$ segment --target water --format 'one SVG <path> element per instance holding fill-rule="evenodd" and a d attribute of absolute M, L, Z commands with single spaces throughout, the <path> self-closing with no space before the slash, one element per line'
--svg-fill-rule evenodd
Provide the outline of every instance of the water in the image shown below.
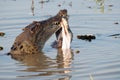
<path fill-rule="evenodd" d="M 105 1 L 99 0 L 68 0 L 70 1 L 64 0 L 47 0 L 43 3 L 41 3 L 41 0 L 35 0 L 33 5 L 31 0 L 1 0 L 0 3 L 0 31 L 6 33 L 4 37 L 0 37 L 0 46 L 3 46 L 4 50 L 0 51 L 0 80 L 55 80 L 89 80 L 93 78 L 93 80 L 120 80 L 120 57 L 119 59 L 120 53 L 119 55 L 120 49 L 120 36 L 110 36 L 108 35 L 119 34 L 120 32 L 120 8 L 119 10 L 120 4 L 119 6 L 120 2 L 119 0 L 103 0 Z M 58 50 L 51 48 L 50 44 L 55 40 L 55 36 L 53 35 L 47 42 L 43 50 L 43 53 L 36 54 L 27 56 L 21 56 L 16 60 L 12 58 L 10 57 L 12 56 L 3 55 L 8 52 L 9 52 L 10 48 L 12 45 L 17 35 L 19 35 L 22 31 L 21 29 L 32 22 L 32 21 L 39 20 L 43 20 L 55 15 L 60 9 L 64 9 L 64 8 L 68 10 L 69 18 L 69 24 L 74 35 L 73 40 L 71 45 L 72 51 L 64 52 L 66 53 L 65 55 L 61 54 L 60 50 Z M 77 39 L 77 37 L 76 36 L 81 34 L 94 34 L 96 37 L 96 39 L 91 41 L 91 42 L 83 40 Z M 79 52 L 81 53 L 76 53 L 77 50 L 81 51 Z M 119 23 L 117 24 L 114 23 Z"/>

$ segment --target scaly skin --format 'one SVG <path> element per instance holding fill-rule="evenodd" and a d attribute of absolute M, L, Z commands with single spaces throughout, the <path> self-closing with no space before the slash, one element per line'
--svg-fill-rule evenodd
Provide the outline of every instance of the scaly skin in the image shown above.
<path fill-rule="evenodd" d="M 66 18 L 67 21 L 67 10 L 60 10 L 58 14 L 55 16 L 43 21 L 32 21 L 34 22 L 24 28 L 22 33 L 16 37 L 16 38 L 12 47 L 11 46 L 11 51 L 8 53 L 12 55 L 15 54 L 31 54 L 36 53 L 42 51 L 43 48 L 46 42 L 52 35 L 53 34 L 58 30 L 62 27 L 61 26 L 60 24 L 62 20 L 62 18 Z"/>

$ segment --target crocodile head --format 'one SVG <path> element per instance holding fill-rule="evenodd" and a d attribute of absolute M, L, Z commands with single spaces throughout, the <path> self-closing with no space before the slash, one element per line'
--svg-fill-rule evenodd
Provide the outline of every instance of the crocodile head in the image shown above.
<path fill-rule="evenodd" d="M 61 28 L 62 19 L 64 18 L 66 21 L 68 16 L 67 14 L 67 10 L 65 8 L 64 10 L 60 10 L 57 15 L 46 20 L 42 21 L 32 21 L 34 22 L 30 24 L 24 28 L 22 33 L 16 37 L 16 38 L 12 47 L 11 48 L 10 54 L 22 54 L 27 53 L 29 54 L 36 53 L 36 51 L 41 51 L 43 48 L 46 42 L 52 35 L 53 34 L 58 30 Z"/>

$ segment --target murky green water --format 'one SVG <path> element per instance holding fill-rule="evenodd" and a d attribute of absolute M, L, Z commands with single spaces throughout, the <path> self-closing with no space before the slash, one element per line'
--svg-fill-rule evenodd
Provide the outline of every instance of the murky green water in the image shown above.
<path fill-rule="evenodd" d="M 5 36 L 4 37 L 0 37 L 0 46 L 3 46 L 4 50 L 0 51 L 0 80 L 89 80 L 93 78 L 93 80 L 120 80 L 120 36 L 108 36 L 111 35 L 116 34 L 120 34 L 120 1 L 118 0 L 63 0 L 47 0 L 43 2 L 40 1 L 42 0 L 35 0 L 33 5 L 31 0 L 0 0 L 0 32 L 5 32 Z M 27 56 L 23 56 L 16 60 L 11 58 L 11 56 L 3 55 L 8 52 L 9 52 L 10 48 L 12 45 L 17 35 L 18 35 L 22 32 L 22 28 L 31 23 L 32 21 L 37 20 L 43 20 L 55 15 L 60 9 L 64 9 L 64 8 L 68 10 L 68 13 L 70 17 L 69 20 L 69 24 L 74 35 L 73 41 L 71 45 L 71 47 L 73 51 L 73 53 L 69 52 L 68 51 L 66 55 L 59 54 L 59 50 L 54 49 L 50 46 L 53 41 L 55 40 L 55 36 L 53 35 L 47 42 L 43 50 L 43 53 L 36 54 Z M 78 34 L 94 34 L 96 37 L 96 39 L 90 42 L 83 40 L 77 39 L 76 35 L 80 35 Z M 81 53 L 76 53 L 77 50 L 81 51 L 79 52 Z"/>

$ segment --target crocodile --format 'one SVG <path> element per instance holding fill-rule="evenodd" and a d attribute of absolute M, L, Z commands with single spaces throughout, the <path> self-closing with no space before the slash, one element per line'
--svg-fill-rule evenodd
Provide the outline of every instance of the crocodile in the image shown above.
<path fill-rule="evenodd" d="M 61 19 L 68 20 L 67 10 L 65 9 L 61 10 L 57 13 L 58 14 L 54 16 L 45 20 L 41 21 L 34 21 L 23 29 L 23 32 L 17 36 L 13 44 L 9 53 L 7 53 L 12 55 L 15 54 L 33 54 L 39 52 L 41 52 L 46 42 L 54 33 L 60 29 L 61 29 L 62 24 L 61 24 L 63 20 Z"/>

